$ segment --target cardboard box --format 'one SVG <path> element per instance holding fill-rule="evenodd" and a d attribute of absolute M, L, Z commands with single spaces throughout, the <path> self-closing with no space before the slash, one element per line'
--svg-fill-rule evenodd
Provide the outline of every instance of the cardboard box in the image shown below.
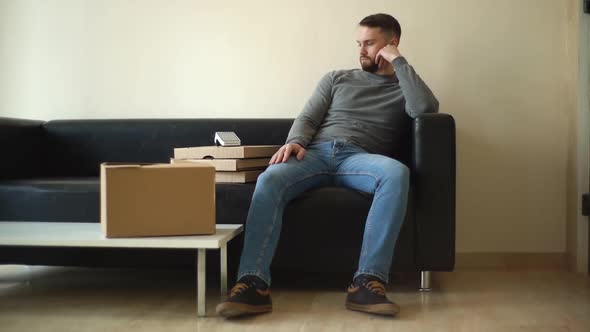
<path fill-rule="evenodd" d="M 200 164 L 211 165 L 215 167 L 216 171 L 239 171 L 252 170 L 265 169 L 270 161 L 270 158 L 263 158 L 241 159 L 179 159 L 171 158 L 171 163 L 195 163 Z"/>
<path fill-rule="evenodd" d="M 282 146 L 278 145 L 252 145 L 250 146 L 204 146 L 198 147 L 176 148 L 174 150 L 174 159 L 234 159 L 255 158 L 272 157 L 277 150 Z"/>
<path fill-rule="evenodd" d="M 101 228 L 106 237 L 124 237 L 215 234 L 215 168 L 209 165 L 193 164 L 125 164 L 103 163 L 101 167 Z"/>
<path fill-rule="evenodd" d="M 224 172 L 215 172 L 215 179 L 216 183 L 244 183 L 255 182 L 260 174 L 264 172 L 264 170 L 252 170 L 248 171 Z"/>

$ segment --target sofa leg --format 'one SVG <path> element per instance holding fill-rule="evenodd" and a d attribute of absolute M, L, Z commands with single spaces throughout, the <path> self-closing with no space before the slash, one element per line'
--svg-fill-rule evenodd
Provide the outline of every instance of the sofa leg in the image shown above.
<path fill-rule="evenodd" d="M 420 286 L 418 290 L 421 292 L 429 292 L 432 290 L 431 285 L 431 272 L 429 271 L 421 271 L 421 281 Z"/>

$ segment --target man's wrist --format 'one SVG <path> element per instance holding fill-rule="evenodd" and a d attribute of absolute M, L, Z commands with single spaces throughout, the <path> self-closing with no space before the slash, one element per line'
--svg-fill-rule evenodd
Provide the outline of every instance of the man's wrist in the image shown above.
<path fill-rule="evenodd" d="M 407 64 L 407 61 L 404 56 L 400 54 L 400 55 L 394 58 L 391 62 L 394 67 L 402 65 Z"/>

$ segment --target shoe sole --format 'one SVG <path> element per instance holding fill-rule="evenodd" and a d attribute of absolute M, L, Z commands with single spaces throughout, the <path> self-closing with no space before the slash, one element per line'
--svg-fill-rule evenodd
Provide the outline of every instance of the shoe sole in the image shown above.
<path fill-rule="evenodd" d="M 375 314 L 380 315 L 390 316 L 394 316 L 398 314 L 400 310 L 398 306 L 394 304 L 386 304 L 388 303 L 366 305 L 358 304 L 350 302 L 346 302 L 346 308 L 350 310 L 358 311 Z"/>
<path fill-rule="evenodd" d="M 227 302 L 219 304 L 216 308 L 217 315 L 228 318 L 242 316 L 247 315 L 260 314 L 270 312 L 272 312 L 272 305 L 251 305 L 240 303 L 236 303 Z"/>

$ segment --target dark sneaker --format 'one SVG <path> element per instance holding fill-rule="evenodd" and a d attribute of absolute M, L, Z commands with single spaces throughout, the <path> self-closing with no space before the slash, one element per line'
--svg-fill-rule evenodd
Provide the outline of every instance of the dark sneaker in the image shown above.
<path fill-rule="evenodd" d="M 401 310 L 398 305 L 390 301 L 386 296 L 386 292 L 384 282 L 375 276 L 364 274 L 360 274 L 351 284 L 347 290 L 346 308 L 352 310 L 365 312 L 374 314 L 394 316 Z"/>
<path fill-rule="evenodd" d="M 270 296 L 270 290 L 264 281 L 257 276 L 247 275 L 240 279 L 232 289 L 228 298 L 216 307 L 216 311 L 217 315 L 228 318 L 246 315 L 264 313 L 272 311 L 272 302 Z"/>

